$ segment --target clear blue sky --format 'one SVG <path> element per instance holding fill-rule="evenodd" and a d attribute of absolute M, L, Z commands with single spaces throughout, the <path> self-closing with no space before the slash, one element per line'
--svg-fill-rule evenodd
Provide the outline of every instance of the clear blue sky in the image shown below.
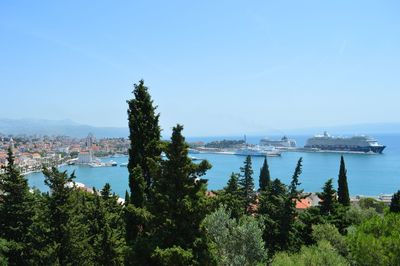
<path fill-rule="evenodd" d="M 217 135 L 261 133 L 270 130 L 374 122 L 400 122 L 400 1 L 217 1 L 206 1 L 48 1 L 0 1 L 0 118 L 15 118 L 72 119 L 77 122 L 98 126 L 126 126 L 126 99 L 130 97 L 133 84 L 143 77 L 161 113 L 161 125 L 167 131 L 177 122 L 184 124 L 187 135 Z"/>

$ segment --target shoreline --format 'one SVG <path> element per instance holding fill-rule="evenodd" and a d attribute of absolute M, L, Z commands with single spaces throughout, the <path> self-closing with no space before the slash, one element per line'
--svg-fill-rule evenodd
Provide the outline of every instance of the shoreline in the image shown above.
<path fill-rule="evenodd" d="M 385 153 L 380 154 L 378 153 L 370 153 L 355 151 L 348 151 L 328 150 L 316 150 L 301 148 L 294 148 L 292 149 L 276 149 L 282 153 L 290 152 L 309 153 L 318 153 L 325 154 L 323 153 L 334 154 L 348 154 L 367 155 L 381 155 Z M 211 154 L 232 155 L 236 155 L 234 151 L 229 151 L 223 150 L 217 151 L 219 150 L 201 150 L 193 149 L 194 151 L 190 152 L 189 150 L 189 154 Z M 267 154 L 267 157 L 280 157 L 278 156 L 268 156 Z M 240 156 L 242 155 L 237 155 Z M 255 155 L 250 155 L 253 156 Z"/>

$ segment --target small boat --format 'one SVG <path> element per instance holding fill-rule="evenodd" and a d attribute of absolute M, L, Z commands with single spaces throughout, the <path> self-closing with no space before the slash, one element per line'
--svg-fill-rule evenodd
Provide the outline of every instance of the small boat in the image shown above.
<path fill-rule="evenodd" d="M 88 164 L 89 166 L 95 168 L 97 167 L 101 167 L 105 166 L 104 163 L 97 162 L 93 162 Z"/>
<path fill-rule="evenodd" d="M 117 162 L 116 162 L 112 160 L 110 161 L 105 163 L 105 166 L 109 166 L 114 167 L 118 165 Z"/>
<path fill-rule="evenodd" d="M 195 161 L 202 160 L 202 159 L 197 157 L 191 156 L 188 157 L 193 161 Z"/>
<path fill-rule="evenodd" d="M 122 163 L 121 162 L 120 167 L 127 167 L 128 165 L 128 163 Z"/>

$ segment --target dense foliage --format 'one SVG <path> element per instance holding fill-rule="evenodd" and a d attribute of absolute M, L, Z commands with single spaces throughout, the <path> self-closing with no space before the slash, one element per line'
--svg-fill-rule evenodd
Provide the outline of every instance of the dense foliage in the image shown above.
<path fill-rule="evenodd" d="M 128 101 L 128 109 L 131 144 L 130 151 L 128 188 L 123 204 L 106 183 L 101 190 L 85 191 L 74 185 L 75 174 L 44 167 L 45 183 L 50 189 L 47 193 L 29 189 L 26 178 L 21 175 L 15 163 L 12 148 L 8 153 L 8 163 L 0 179 L 0 265 L 335 265 L 400 265 L 400 192 L 395 193 L 389 208 L 382 203 L 370 198 L 363 198 L 357 203 L 350 204 L 347 183 L 347 172 L 341 156 L 338 189 L 334 187 L 333 180 L 329 178 L 318 195 L 321 200 L 318 205 L 305 209 L 296 208 L 297 203 L 308 196 L 301 188 L 302 158 L 298 162 L 288 185 L 277 179 L 272 179 L 266 158 L 259 174 L 259 191 L 255 190 L 251 157 L 246 157 L 239 173 L 232 173 L 226 186 L 221 191 L 207 192 L 207 180 L 201 179 L 211 166 L 206 160 L 195 164 L 188 155 L 188 146 L 182 133 L 183 128 L 180 124 L 174 127 L 170 141 L 163 143 L 160 139 L 159 115 L 142 80 L 134 89 L 134 98 Z M 166 158 L 161 160 L 161 152 L 165 152 Z"/>
<path fill-rule="evenodd" d="M 239 220 L 230 218 L 231 215 L 226 211 L 225 207 L 222 206 L 211 214 L 206 216 L 203 223 L 204 230 L 208 240 L 209 249 L 218 265 L 253 265 L 264 262 L 267 258 L 263 240 L 262 237 L 263 228 L 256 220 L 248 216 L 242 216 Z"/>
<path fill-rule="evenodd" d="M 243 210 L 246 214 L 251 212 L 251 205 L 254 203 L 256 194 L 255 192 L 254 185 L 253 172 L 252 165 L 251 156 L 247 156 L 244 162 L 244 166 L 240 168 L 241 173 L 239 181 L 240 188 L 242 196 L 243 202 Z"/>
<path fill-rule="evenodd" d="M 345 157 L 341 156 L 340 167 L 338 179 L 338 202 L 343 205 L 345 206 L 349 206 L 350 204 L 350 199 L 347 181 L 347 171 L 345 165 L 344 158 Z"/>
<path fill-rule="evenodd" d="M 205 144 L 204 146 L 208 148 L 216 148 L 220 149 L 227 148 L 237 148 L 246 143 L 245 142 L 244 140 L 225 140 L 225 139 L 221 141 L 213 141 Z"/>
<path fill-rule="evenodd" d="M 259 191 L 266 191 L 266 190 L 269 185 L 271 181 L 271 180 L 268 163 L 267 158 L 265 156 L 263 164 L 260 170 L 259 181 Z"/>
<path fill-rule="evenodd" d="M 31 204 L 33 198 L 28 187 L 27 180 L 21 175 L 14 162 L 14 158 L 11 147 L 8 151 L 8 164 L 5 170 L 7 173 L 2 176 L 0 184 L 0 191 L 1 195 L 0 202 L 0 238 L 7 240 L 10 247 L 6 253 L 11 260 L 16 264 L 25 264 L 29 257 L 31 251 L 27 243 L 29 242 L 29 229 L 32 223 L 34 213 L 33 212 Z"/>

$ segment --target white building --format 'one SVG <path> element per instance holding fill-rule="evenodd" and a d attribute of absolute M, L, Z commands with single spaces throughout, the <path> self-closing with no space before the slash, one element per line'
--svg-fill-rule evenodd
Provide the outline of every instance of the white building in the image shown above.
<path fill-rule="evenodd" d="M 80 164 L 88 164 L 93 162 L 93 158 L 92 153 L 91 151 L 81 151 L 78 155 L 77 163 Z"/>

